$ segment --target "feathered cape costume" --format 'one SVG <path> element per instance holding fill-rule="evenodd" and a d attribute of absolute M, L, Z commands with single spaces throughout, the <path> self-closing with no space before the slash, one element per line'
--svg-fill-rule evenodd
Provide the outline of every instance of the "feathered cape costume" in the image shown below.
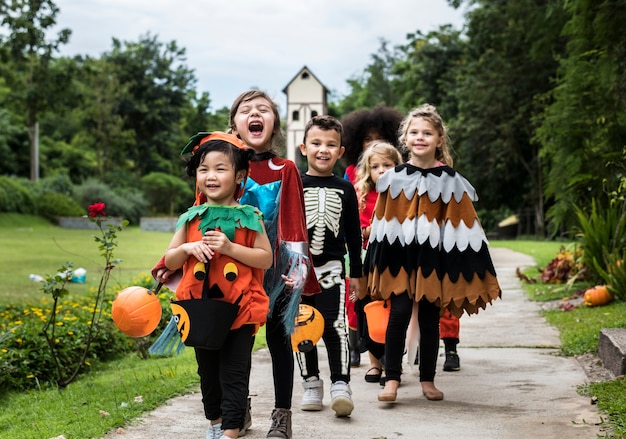
<path fill-rule="evenodd" d="M 488 249 L 488 242 L 473 205 L 478 198 L 475 189 L 467 180 L 452 168 L 445 166 L 428 169 L 422 169 L 409 164 L 402 164 L 384 174 L 377 183 L 378 198 L 372 222 L 372 228 L 365 260 L 368 293 L 375 299 L 388 299 L 391 295 L 407 292 L 416 302 L 424 298 L 440 307 L 443 312 L 447 307 L 453 315 L 460 317 L 464 311 L 472 315 L 502 295 Z"/>

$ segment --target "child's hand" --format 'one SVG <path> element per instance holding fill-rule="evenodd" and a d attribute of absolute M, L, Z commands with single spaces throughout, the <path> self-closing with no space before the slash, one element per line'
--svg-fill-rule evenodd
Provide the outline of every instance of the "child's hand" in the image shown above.
<path fill-rule="evenodd" d="M 187 255 L 195 257 L 198 261 L 206 263 L 212 258 L 214 254 L 214 250 L 208 245 L 202 241 L 197 241 L 184 244 Z"/>
<path fill-rule="evenodd" d="M 350 289 L 349 300 L 354 303 L 357 299 L 359 293 L 360 287 L 360 278 L 350 278 L 349 281 Z"/>
<path fill-rule="evenodd" d="M 213 252 L 217 251 L 225 255 L 229 254 L 230 247 L 232 243 L 225 234 L 220 231 L 214 230 L 208 230 L 202 238 L 202 242 L 207 245 Z"/>
<path fill-rule="evenodd" d="M 285 284 L 290 290 L 291 288 L 292 290 L 296 283 L 295 279 L 292 278 L 285 275 L 281 275 L 282 278 L 285 282 Z"/>

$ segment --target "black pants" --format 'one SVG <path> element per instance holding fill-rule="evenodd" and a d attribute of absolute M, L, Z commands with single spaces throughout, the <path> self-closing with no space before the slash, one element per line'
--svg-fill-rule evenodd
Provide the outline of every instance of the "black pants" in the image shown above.
<path fill-rule="evenodd" d="M 221 350 L 210 350 L 195 348 L 196 357 L 200 379 L 203 406 L 206 418 L 210 420 L 215 420 L 221 417 L 223 430 L 242 428 L 247 407 L 248 387 L 250 374 L 251 354 L 253 342 L 253 325 L 245 325 L 238 329 L 230 331 Z"/>
<path fill-rule="evenodd" d="M 266 339 L 272 362 L 272 366 L 275 397 L 275 408 L 280 408 L 291 409 L 293 389 L 294 371 L 294 356 L 290 336 L 285 334 L 285 328 L 282 322 L 282 313 L 289 301 L 289 294 L 281 294 L 277 299 L 272 313 L 272 317 L 268 318 L 266 325 Z"/>
<path fill-rule="evenodd" d="M 406 334 L 412 312 L 413 300 L 405 293 L 398 295 L 392 294 L 390 316 L 386 334 L 385 355 L 385 374 L 388 379 L 400 381 L 402 362 L 405 346 Z M 440 308 L 423 298 L 419 303 L 418 320 L 420 332 L 419 357 L 420 382 L 427 381 L 434 381 L 439 345 L 439 318 Z"/>

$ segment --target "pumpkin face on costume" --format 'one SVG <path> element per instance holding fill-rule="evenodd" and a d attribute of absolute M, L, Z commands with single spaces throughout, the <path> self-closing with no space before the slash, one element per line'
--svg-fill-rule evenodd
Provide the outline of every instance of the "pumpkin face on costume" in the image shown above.
<path fill-rule="evenodd" d="M 293 351 L 298 352 L 308 352 L 312 350 L 322 336 L 324 331 L 324 320 L 320 312 L 312 306 L 304 304 L 300 304 L 298 314 L 295 320 L 295 330 L 291 337 L 292 347 Z"/>
<path fill-rule="evenodd" d="M 162 312 L 162 308 L 158 297 L 145 288 L 137 286 L 132 286 L 121 290 L 113 301 L 111 313 L 113 321 L 120 330 L 127 335 L 133 337 L 142 337 L 148 335 L 154 331 L 160 322 Z"/>

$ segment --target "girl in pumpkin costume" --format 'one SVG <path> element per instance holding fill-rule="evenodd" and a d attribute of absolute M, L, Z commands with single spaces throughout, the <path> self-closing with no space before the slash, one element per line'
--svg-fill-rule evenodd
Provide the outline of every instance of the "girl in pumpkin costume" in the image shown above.
<path fill-rule="evenodd" d="M 278 156 L 271 150 L 280 138 L 280 119 L 277 104 L 262 90 L 250 90 L 240 94 L 231 105 L 229 125 L 232 132 L 254 151 L 243 195 L 239 202 L 257 207 L 264 215 L 265 226 L 274 254 L 274 264 L 266 270 L 263 286 L 270 299 L 270 308 L 266 328 L 266 338 L 272 361 L 274 388 L 274 409 L 271 415 L 272 424 L 266 437 L 283 439 L 292 437 L 291 410 L 295 364 L 290 335 L 294 330 L 294 324 L 298 311 L 301 295 L 318 294 L 321 290 L 311 261 L 305 217 L 302 183 L 298 169 L 292 161 Z M 153 277 L 167 284 L 175 284 L 178 272 L 166 269 L 161 260 L 152 270 Z M 243 429 L 248 429 L 252 419 L 247 417 Z M 203 202 L 203 195 L 199 194 L 195 203 Z"/>
<path fill-rule="evenodd" d="M 418 307 L 418 320 L 420 331 L 419 361 L 420 379 L 423 394 L 430 400 L 441 400 L 445 395 L 435 387 L 434 381 L 439 344 L 439 318 L 445 309 L 459 318 L 463 312 L 475 313 L 500 296 L 501 292 L 489 252 L 487 240 L 472 203 L 477 199 L 476 191 L 466 179 L 445 163 L 452 163 L 448 149 L 446 129 L 440 116 L 433 105 L 424 105 L 408 113 L 400 127 L 400 141 L 409 149 L 410 161 L 384 173 L 377 182 L 378 199 L 375 208 L 365 261 L 367 288 L 361 290 L 375 300 L 385 299 L 392 303 L 386 335 L 385 352 L 385 386 L 378 396 L 379 401 L 395 401 L 400 381 L 406 332 L 415 302 Z"/>
<path fill-rule="evenodd" d="M 198 190 L 203 193 L 207 201 L 192 207 L 179 218 L 176 232 L 164 257 L 165 266 L 170 270 L 182 269 L 182 277 L 176 289 L 176 300 L 208 298 L 239 304 L 239 310 L 221 349 L 214 350 L 195 348 L 205 414 L 211 422 L 207 438 L 237 438 L 246 414 L 252 345 L 259 326 L 265 324 L 269 308 L 269 300 L 263 288 L 264 269 L 272 265 L 272 251 L 263 223 L 263 216 L 255 207 L 238 204 L 235 197 L 240 193 L 248 171 L 251 150 L 233 135 L 215 132 L 198 139 L 194 138 L 183 150 L 183 154 L 193 149 L 193 154 L 187 165 L 187 175 L 195 177 Z"/>

